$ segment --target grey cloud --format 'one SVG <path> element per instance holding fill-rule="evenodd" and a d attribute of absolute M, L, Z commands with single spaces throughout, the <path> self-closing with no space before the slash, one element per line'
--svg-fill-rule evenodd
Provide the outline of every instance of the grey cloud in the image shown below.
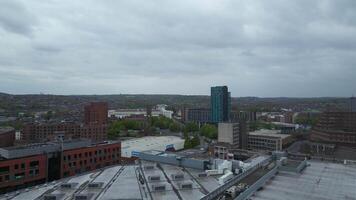
<path fill-rule="evenodd" d="M 0 1 L 0 24 L 6 30 L 0 33 L 0 70 L 0 91 L 19 93 L 23 92 L 70 93 L 160 93 L 207 94 L 211 85 L 228 84 L 234 96 L 346 96 L 356 93 L 356 62 L 354 58 L 356 54 L 356 3 L 352 0 L 315 0 L 286 1 L 280 0 L 237 0 L 159 1 L 133 0 L 116 1 L 112 0 L 104 1 L 88 0 L 82 1 L 60 0 L 50 0 L 43 2 L 33 0 L 11 1 Z M 21 39 L 6 31 L 13 32 L 32 36 L 27 39 Z"/>
<path fill-rule="evenodd" d="M 15 33 L 25 35 L 30 35 L 32 32 L 33 26 L 36 22 L 36 19 L 33 17 L 22 3 L 16 0 L 2 0 L 0 3 L 0 27 L 1 27 L 6 30 Z"/>

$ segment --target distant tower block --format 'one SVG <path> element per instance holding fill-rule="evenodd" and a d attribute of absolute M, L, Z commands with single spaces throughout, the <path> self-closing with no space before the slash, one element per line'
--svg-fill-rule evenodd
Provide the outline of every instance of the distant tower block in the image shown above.
<path fill-rule="evenodd" d="M 352 96 L 350 99 L 350 112 L 356 112 L 356 97 Z"/>
<path fill-rule="evenodd" d="M 84 115 L 85 124 L 107 124 L 108 120 L 108 104 L 105 102 L 91 102 L 91 103 L 85 106 L 84 109 Z"/>

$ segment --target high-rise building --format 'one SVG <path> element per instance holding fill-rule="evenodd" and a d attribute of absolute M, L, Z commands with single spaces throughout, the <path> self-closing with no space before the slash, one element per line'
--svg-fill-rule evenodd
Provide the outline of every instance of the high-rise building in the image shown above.
<path fill-rule="evenodd" d="M 84 109 L 84 120 L 85 124 L 107 124 L 108 118 L 108 104 L 105 102 L 91 102 L 91 103 L 85 106 Z"/>
<path fill-rule="evenodd" d="M 214 86 L 216 87 L 211 87 L 211 118 L 212 122 L 216 123 L 229 121 L 229 117 L 231 108 L 231 95 L 228 91 L 228 87 L 226 86 Z"/>
<path fill-rule="evenodd" d="M 356 97 L 351 97 L 350 100 L 350 112 L 356 112 Z"/>

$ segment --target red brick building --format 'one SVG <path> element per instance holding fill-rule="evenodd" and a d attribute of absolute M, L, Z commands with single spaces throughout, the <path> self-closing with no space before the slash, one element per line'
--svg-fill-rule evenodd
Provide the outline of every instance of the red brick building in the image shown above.
<path fill-rule="evenodd" d="M 73 176 L 74 175 L 85 171 L 89 171 L 101 168 L 107 166 L 118 164 L 121 162 L 121 143 L 104 143 L 100 144 L 94 146 L 68 150 L 63 151 L 62 156 L 61 177 Z"/>
<path fill-rule="evenodd" d="M 51 142 L 4 148 L 0 148 L 0 193 L 1 193 L 53 180 L 74 175 L 112 165 L 119 164 L 121 163 L 121 142 L 105 142 L 93 144 L 88 140 L 81 139 L 59 142 Z"/>
<path fill-rule="evenodd" d="M 91 140 L 97 142 L 103 141 L 107 139 L 108 125 L 108 104 L 104 102 L 94 102 L 89 104 L 84 107 L 84 113 L 85 123 L 73 122 L 35 123 L 31 123 L 25 124 L 21 132 L 21 137 L 24 143 L 36 143 L 41 142 L 52 141 L 59 136 L 64 137 L 64 139 L 69 139 L 86 138 Z"/>
<path fill-rule="evenodd" d="M 46 155 L 42 154 L 38 155 L 20 158 L 19 159 L 3 160 L 0 161 L 0 190 L 5 190 L 9 188 L 13 188 L 15 189 L 18 187 L 32 185 L 45 182 L 47 177 L 46 170 L 46 163 L 47 159 Z"/>
<path fill-rule="evenodd" d="M 108 120 L 108 104 L 105 102 L 93 102 L 84 107 L 84 123 L 87 124 L 107 124 Z"/>
<path fill-rule="evenodd" d="M 0 127 L 0 147 L 5 147 L 12 146 L 14 145 L 15 137 L 15 129 L 10 127 L 3 127 L 5 128 Z"/>
<path fill-rule="evenodd" d="M 353 146 L 356 145 L 356 112 L 327 112 L 322 114 L 316 126 L 312 128 L 310 139 L 315 142 L 328 143 L 336 144 L 349 145 Z"/>

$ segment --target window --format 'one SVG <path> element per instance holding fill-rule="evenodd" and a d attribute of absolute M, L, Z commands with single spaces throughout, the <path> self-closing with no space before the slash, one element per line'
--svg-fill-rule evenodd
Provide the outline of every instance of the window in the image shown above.
<path fill-rule="evenodd" d="M 25 169 L 25 163 L 21 163 L 21 169 Z"/>
<path fill-rule="evenodd" d="M 15 180 L 19 180 L 24 178 L 25 177 L 25 173 L 23 171 L 22 173 L 18 173 L 14 175 Z"/>
<path fill-rule="evenodd" d="M 19 165 L 17 164 L 15 164 L 14 168 L 16 171 L 19 167 Z"/>
<path fill-rule="evenodd" d="M 39 161 L 31 161 L 30 164 L 31 169 L 33 167 L 38 167 L 39 165 Z"/>
<path fill-rule="evenodd" d="M 9 179 L 9 175 L 5 175 L 5 181 L 8 181 Z"/>
<path fill-rule="evenodd" d="M 0 174 L 7 173 L 9 173 L 9 166 L 4 166 L 6 167 L 0 167 Z"/>

